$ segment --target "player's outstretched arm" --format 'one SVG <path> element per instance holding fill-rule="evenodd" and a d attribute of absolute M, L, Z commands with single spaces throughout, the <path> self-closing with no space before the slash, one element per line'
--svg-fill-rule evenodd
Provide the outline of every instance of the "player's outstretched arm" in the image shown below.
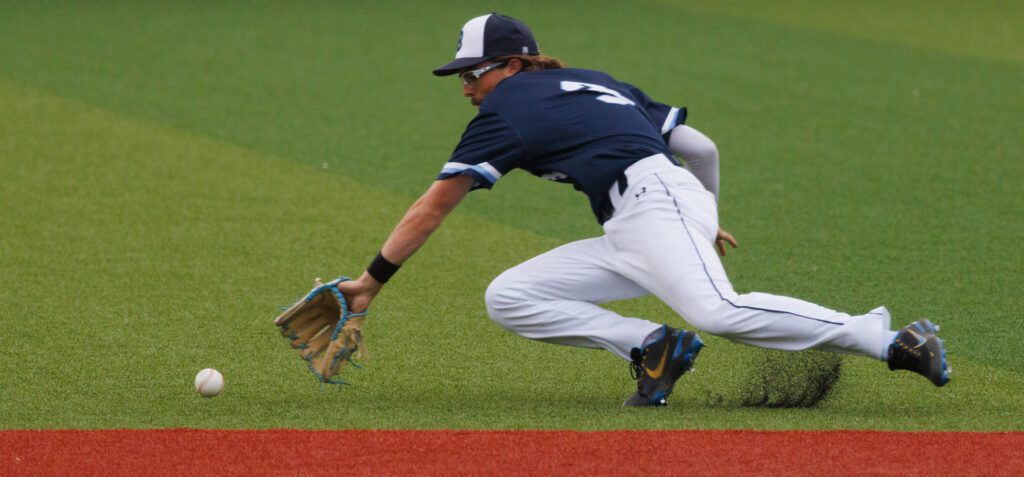
<path fill-rule="evenodd" d="M 461 175 L 435 182 L 409 209 L 389 236 L 381 250 L 382 257 L 388 262 L 395 265 L 401 265 L 425 244 L 430 235 L 438 228 L 446 217 L 461 201 L 470 190 L 475 180 L 472 176 Z M 364 272 L 357 280 L 343 282 L 338 284 L 338 288 L 345 296 L 351 311 L 356 313 L 365 311 L 384 285 L 368 272 Z"/>

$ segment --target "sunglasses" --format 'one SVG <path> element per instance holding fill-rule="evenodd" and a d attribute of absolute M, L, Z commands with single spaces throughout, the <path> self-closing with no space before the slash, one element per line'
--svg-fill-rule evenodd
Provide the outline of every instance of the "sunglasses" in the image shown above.
<path fill-rule="evenodd" d="M 467 86 L 474 84 L 481 76 L 494 69 L 505 66 L 506 62 L 499 62 L 497 63 L 493 63 L 477 69 L 465 71 L 458 74 L 458 76 L 464 85 Z"/>

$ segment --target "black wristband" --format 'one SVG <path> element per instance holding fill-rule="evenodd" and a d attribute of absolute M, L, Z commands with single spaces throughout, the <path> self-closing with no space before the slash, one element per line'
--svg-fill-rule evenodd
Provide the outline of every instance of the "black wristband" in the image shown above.
<path fill-rule="evenodd" d="M 366 271 L 370 275 L 377 281 L 381 283 L 385 283 L 397 272 L 400 267 L 400 265 L 393 264 L 383 257 L 382 253 L 378 253 L 378 254 L 368 267 Z"/>

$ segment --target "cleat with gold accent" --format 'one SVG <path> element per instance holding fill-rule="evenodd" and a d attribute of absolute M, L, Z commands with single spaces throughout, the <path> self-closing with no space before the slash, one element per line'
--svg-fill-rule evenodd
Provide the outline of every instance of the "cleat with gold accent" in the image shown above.
<path fill-rule="evenodd" d="M 624 406 L 634 407 L 643 406 L 667 406 L 667 398 L 672 392 L 675 382 L 685 373 L 691 369 L 699 352 L 704 345 L 696 333 L 672 328 L 664 324 L 645 338 L 641 348 L 633 348 L 631 352 L 632 361 L 631 366 L 632 373 L 637 382 L 637 392 L 625 401 Z"/>

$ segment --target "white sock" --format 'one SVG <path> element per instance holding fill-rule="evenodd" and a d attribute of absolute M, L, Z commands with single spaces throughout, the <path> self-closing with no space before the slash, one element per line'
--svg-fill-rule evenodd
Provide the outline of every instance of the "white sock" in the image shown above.
<path fill-rule="evenodd" d="M 898 333 L 897 331 L 887 331 L 883 336 L 883 347 L 881 355 L 881 359 L 884 361 L 887 361 L 889 357 L 889 348 L 890 344 L 894 341 Z"/>

